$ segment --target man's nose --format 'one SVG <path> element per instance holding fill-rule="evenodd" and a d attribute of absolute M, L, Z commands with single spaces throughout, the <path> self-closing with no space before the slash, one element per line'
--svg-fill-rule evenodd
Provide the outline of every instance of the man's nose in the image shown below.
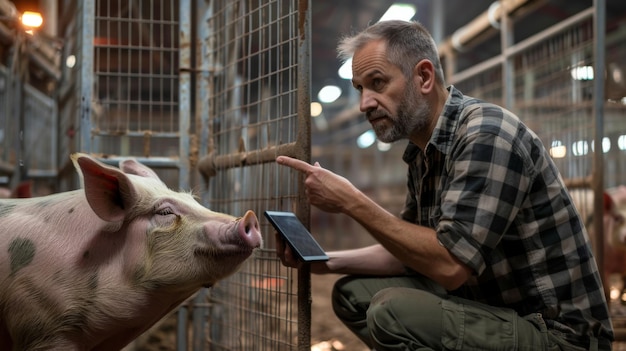
<path fill-rule="evenodd" d="M 375 94 L 369 91 L 365 90 L 361 93 L 360 100 L 360 111 L 362 112 L 366 112 L 377 108 L 378 103 L 376 99 L 375 98 Z"/>

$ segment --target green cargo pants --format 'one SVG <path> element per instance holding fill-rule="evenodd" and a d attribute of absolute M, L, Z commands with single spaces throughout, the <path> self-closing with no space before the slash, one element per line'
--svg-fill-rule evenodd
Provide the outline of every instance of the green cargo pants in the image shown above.
<path fill-rule="evenodd" d="M 511 350 L 526 350 L 530 351 L 545 350 L 610 350 L 611 346 L 609 342 L 602 342 L 599 348 L 597 338 L 591 338 L 587 345 L 573 345 L 564 340 L 557 332 L 548 331 L 540 313 L 520 317 L 513 309 L 499 308 L 452 296 L 446 294 L 445 290 L 430 280 L 421 276 L 375 277 L 347 276 L 338 280 L 334 287 L 332 295 L 333 308 L 338 318 L 366 344 L 377 351 L 392 350 L 462 350 L 466 351 Z"/>

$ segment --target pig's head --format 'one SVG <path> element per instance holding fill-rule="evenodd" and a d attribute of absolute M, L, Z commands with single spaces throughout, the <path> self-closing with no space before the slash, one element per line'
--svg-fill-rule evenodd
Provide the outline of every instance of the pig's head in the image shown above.
<path fill-rule="evenodd" d="M 84 154 L 73 154 L 72 159 L 81 176 L 81 181 L 87 201 L 95 214 L 108 223 L 116 235 L 126 235 L 124 242 L 125 262 L 124 267 L 135 284 L 154 289 L 168 287 L 176 289 L 187 289 L 211 285 L 236 271 L 240 266 L 262 242 L 256 215 L 248 210 L 242 218 L 212 211 L 203 206 L 189 193 L 172 191 L 159 178 L 153 170 L 132 159 L 122 161 L 119 168 L 108 166 Z"/>

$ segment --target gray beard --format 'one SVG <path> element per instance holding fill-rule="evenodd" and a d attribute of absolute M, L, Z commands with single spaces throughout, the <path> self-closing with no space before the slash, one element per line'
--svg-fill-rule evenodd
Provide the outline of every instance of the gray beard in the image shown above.
<path fill-rule="evenodd" d="M 419 95 L 411 81 L 405 92 L 403 99 L 398 106 L 397 116 L 389 116 L 393 121 L 392 128 L 385 128 L 381 126 L 374 127 L 374 131 L 381 142 L 390 143 L 403 139 L 408 139 L 411 134 L 416 131 L 427 127 L 429 123 L 431 108 L 428 102 Z"/>

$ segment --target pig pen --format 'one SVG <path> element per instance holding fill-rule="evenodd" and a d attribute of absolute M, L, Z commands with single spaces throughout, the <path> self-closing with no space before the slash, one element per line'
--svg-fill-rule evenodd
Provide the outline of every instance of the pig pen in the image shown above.
<path fill-rule="evenodd" d="M 66 174 L 66 157 L 54 158 L 78 150 L 93 153 L 113 162 L 118 155 L 134 156 L 156 169 L 171 187 L 192 188 L 211 209 L 237 214 L 249 207 L 260 213 L 265 209 L 295 211 L 308 224 L 326 249 L 337 249 L 361 245 L 365 237 L 355 234 L 360 228 L 345 218 L 318 213 L 302 204 L 298 175 L 276 168 L 271 161 L 280 154 L 294 155 L 306 161 L 312 159 L 348 178 L 395 214 L 403 199 L 405 167 L 400 160 L 402 146 L 392 146 L 392 155 L 347 149 L 336 141 L 349 137 L 337 122 L 328 130 L 312 129 L 309 117 L 309 13 L 299 5 L 310 5 L 311 1 L 213 1 L 192 5 L 190 1 L 116 2 L 90 0 L 62 2 L 67 6 L 60 30 L 66 40 L 61 62 L 75 56 L 76 68 L 65 67 L 58 98 L 58 128 L 51 128 L 50 139 L 26 134 L 29 141 L 39 143 L 29 154 L 42 155 L 43 165 L 30 166 L 46 177 L 58 176 L 62 179 L 55 190 L 63 190 L 76 185 Z M 467 94 L 501 104 L 517 112 L 539 135 L 552 152 L 564 177 L 586 188 L 601 177 L 605 188 L 626 184 L 626 128 L 623 81 L 614 80 L 626 61 L 623 30 L 619 22 L 593 24 L 598 9 L 591 7 L 541 32 L 517 35 L 514 42 L 509 36 L 512 30 L 504 25 L 499 37 L 490 29 L 472 39 L 466 30 L 459 42 L 472 44 L 457 51 L 448 39 L 440 47 L 447 80 Z M 329 303 L 329 291 L 336 276 L 313 276 L 283 269 L 275 257 L 272 227 L 260 216 L 265 244 L 240 272 L 213 289 L 204 290 L 156 328 L 167 330 L 168 350 L 244 350 L 252 344 L 255 350 L 308 350 L 310 345 L 336 338 L 360 351 L 361 344 L 334 318 Z M 597 125 L 596 81 L 605 81 L 605 99 L 600 99 L 604 138 L 610 147 L 602 154 L 603 164 L 594 169 L 593 147 Z M 595 62 L 593 53 L 599 45 L 606 48 L 606 65 Z M 607 74 L 597 74 L 595 82 L 583 74 L 596 64 Z M 511 25 L 523 29 L 526 21 L 535 19 L 531 10 Z M 598 26 L 608 30 L 599 42 L 595 39 Z M 354 116 L 354 106 L 347 106 L 339 115 Z M 55 107 L 43 115 L 57 118 Z M 138 341 L 156 339 L 150 332 Z M 5 142 L 19 134 L 6 132 Z M 616 314 L 615 326 L 626 325 Z"/>

